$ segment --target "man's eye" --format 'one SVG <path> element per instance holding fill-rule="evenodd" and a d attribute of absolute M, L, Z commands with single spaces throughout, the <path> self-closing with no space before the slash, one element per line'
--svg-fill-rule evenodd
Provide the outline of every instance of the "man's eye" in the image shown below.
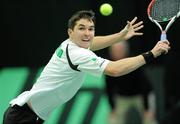
<path fill-rule="evenodd" d="M 79 30 L 84 30 L 86 28 L 80 27 Z"/>
<path fill-rule="evenodd" d="M 94 31 L 94 28 L 91 28 L 88 30 L 93 31 Z"/>

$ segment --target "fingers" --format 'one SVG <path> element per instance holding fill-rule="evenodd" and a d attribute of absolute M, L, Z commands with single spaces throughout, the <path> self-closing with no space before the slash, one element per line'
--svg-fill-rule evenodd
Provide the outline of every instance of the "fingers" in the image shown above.
<path fill-rule="evenodd" d="M 137 33 L 138 32 L 134 33 L 134 35 L 139 36 L 143 35 L 144 34 L 139 32 Z"/>
<path fill-rule="evenodd" d="M 163 46 L 169 47 L 170 43 L 170 42 L 166 40 L 161 40 L 163 41 L 160 41 L 157 43 Z"/>
<path fill-rule="evenodd" d="M 135 17 L 131 22 L 127 21 L 127 28 L 131 28 L 130 27 L 135 31 L 137 31 L 143 28 L 144 27 L 143 22 L 144 21 L 141 21 L 137 23 L 135 23 L 137 19 L 137 17 Z"/>
<path fill-rule="evenodd" d="M 151 50 L 155 58 L 163 54 L 167 54 L 170 49 L 170 42 L 166 40 L 161 41 L 157 42 L 157 43 L 153 49 Z"/>
<path fill-rule="evenodd" d="M 134 31 L 136 36 L 137 35 L 138 36 L 143 35 L 143 33 L 141 32 L 136 32 L 138 31 L 144 27 L 145 26 L 141 24 L 143 24 L 143 21 L 141 21 L 136 24 L 132 26 L 132 27 Z"/>
<path fill-rule="evenodd" d="M 136 22 L 137 18 L 136 16 L 130 23 L 132 25 Z"/>
<path fill-rule="evenodd" d="M 145 26 L 142 25 L 133 29 L 135 30 L 133 31 L 137 31 L 143 28 Z"/>
<path fill-rule="evenodd" d="M 137 32 L 145 26 L 141 25 L 143 24 L 143 21 L 142 21 L 135 23 L 137 19 L 137 17 L 136 17 L 131 21 L 127 21 L 127 24 L 123 30 L 125 33 L 125 38 L 123 38 L 127 40 L 134 36 L 139 36 L 144 34 L 141 32 Z"/>
<path fill-rule="evenodd" d="M 167 54 L 169 49 L 168 48 L 163 46 L 164 45 L 160 45 L 161 49 L 162 52 L 160 53 Z"/>
<path fill-rule="evenodd" d="M 167 54 L 170 48 L 170 46 L 168 45 L 170 45 L 169 41 L 160 41 L 159 40 L 158 45 L 161 50 L 161 53 Z"/>
<path fill-rule="evenodd" d="M 143 21 L 141 21 L 133 25 L 133 28 L 136 28 L 140 26 L 144 26 L 142 25 L 143 23 Z"/>
<path fill-rule="evenodd" d="M 168 45 L 170 45 L 170 42 L 166 40 L 162 40 L 164 41 L 160 41 Z"/>

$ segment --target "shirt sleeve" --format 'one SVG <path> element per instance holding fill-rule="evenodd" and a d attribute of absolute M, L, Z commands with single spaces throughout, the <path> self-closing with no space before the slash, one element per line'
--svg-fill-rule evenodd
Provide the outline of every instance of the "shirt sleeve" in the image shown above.
<path fill-rule="evenodd" d="M 88 51 L 85 51 L 80 55 L 78 61 L 77 59 L 78 63 L 78 69 L 82 71 L 98 77 L 99 77 L 103 74 L 104 70 L 109 62 L 109 60 L 99 57 L 94 53 L 92 51 L 86 50 Z"/>

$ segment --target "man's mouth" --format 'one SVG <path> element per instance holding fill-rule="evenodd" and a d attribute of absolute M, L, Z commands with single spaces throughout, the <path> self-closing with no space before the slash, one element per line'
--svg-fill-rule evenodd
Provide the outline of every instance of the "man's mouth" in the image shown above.
<path fill-rule="evenodd" d="M 81 41 L 85 42 L 89 42 L 91 40 L 87 39 L 84 39 Z"/>

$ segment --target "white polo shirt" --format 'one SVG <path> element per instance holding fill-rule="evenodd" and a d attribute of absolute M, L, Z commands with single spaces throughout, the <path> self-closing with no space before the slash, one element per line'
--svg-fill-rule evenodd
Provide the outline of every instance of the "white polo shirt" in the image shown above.
<path fill-rule="evenodd" d="M 31 104 L 32 108 L 37 115 L 44 120 L 46 120 L 49 116 L 52 111 L 58 106 L 66 102 L 73 97 L 82 85 L 86 73 L 92 74 L 96 76 L 100 76 L 102 75 L 105 68 L 109 62 L 108 60 L 101 58 L 97 56 L 91 51 L 87 49 L 82 48 L 78 46 L 74 43 L 68 39 L 67 40 L 63 42 L 59 48 L 61 52 L 59 53 L 58 54 L 57 49 L 50 60 L 43 70 L 40 76 L 35 83 L 30 91 L 26 91 L 21 94 L 10 102 L 11 105 L 17 104 L 17 105 L 21 106 L 25 104 L 28 100 Z M 73 65 L 78 65 L 77 69 L 81 71 L 79 71 L 73 70 L 68 63 L 66 54 L 66 50 L 67 44 L 69 44 L 68 48 L 69 56 Z"/>

